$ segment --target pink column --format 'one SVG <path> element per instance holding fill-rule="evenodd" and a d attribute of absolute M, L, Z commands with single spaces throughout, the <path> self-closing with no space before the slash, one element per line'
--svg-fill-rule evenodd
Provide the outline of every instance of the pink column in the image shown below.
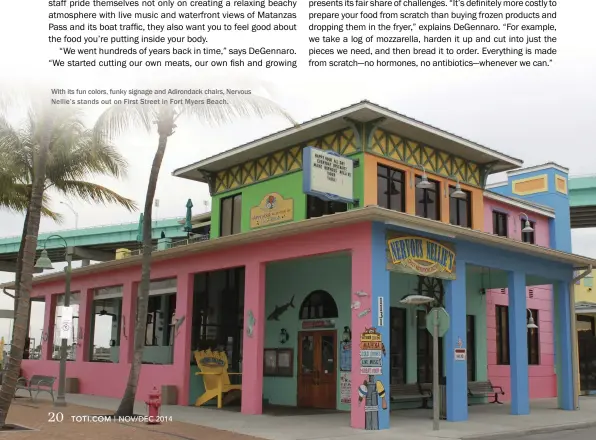
<path fill-rule="evenodd" d="M 177 288 L 175 318 L 179 319 L 185 318 L 174 337 L 174 366 L 176 370 L 176 377 L 179 378 L 178 393 L 178 405 L 188 405 L 189 393 L 188 380 L 190 373 L 192 326 L 192 316 L 194 281 L 194 274 L 182 274 L 177 277 Z M 192 376 L 190 380 L 197 380 Z"/>
<path fill-rule="evenodd" d="M 44 329 L 43 333 L 44 337 L 41 342 L 42 349 L 41 360 L 51 360 L 53 351 L 54 326 L 56 306 L 56 301 L 57 295 L 50 294 L 46 294 L 45 297 L 44 323 L 43 327 Z"/>
<path fill-rule="evenodd" d="M 132 363 L 132 359 L 134 348 L 134 335 L 136 312 L 137 289 L 138 283 L 128 281 L 123 284 L 122 322 L 121 329 L 119 363 L 124 364 Z"/>
<path fill-rule="evenodd" d="M 265 319 L 265 264 L 260 262 L 250 262 L 245 269 L 245 283 L 244 316 L 242 370 L 242 390 L 241 413 L 246 414 L 262 414 L 263 370 Z M 254 323 L 250 318 L 254 316 Z"/>
<path fill-rule="evenodd" d="M 364 402 L 359 402 L 359 396 L 358 389 L 368 377 L 360 374 L 360 355 L 359 350 L 360 336 L 367 328 L 372 327 L 372 307 L 371 303 L 372 287 L 372 270 L 371 266 L 372 256 L 372 251 L 370 243 L 370 235 L 362 234 L 352 251 L 352 280 L 351 302 L 360 301 L 360 307 L 352 310 L 351 320 L 352 338 L 352 360 L 351 381 L 352 385 L 351 410 L 351 428 L 365 429 L 365 419 Z M 358 292 L 362 292 L 362 296 L 355 295 Z"/>
<path fill-rule="evenodd" d="M 76 352 L 76 362 L 84 362 L 89 361 L 89 350 L 91 337 L 90 333 L 91 329 L 91 312 L 93 301 L 94 290 L 86 288 L 81 290 L 80 294 L 79 315 L 78 324 L 79 324 L 77 345 Z"/>

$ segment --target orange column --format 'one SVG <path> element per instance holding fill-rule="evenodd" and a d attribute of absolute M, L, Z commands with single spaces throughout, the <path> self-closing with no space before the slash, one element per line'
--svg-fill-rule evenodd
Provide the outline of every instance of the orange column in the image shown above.
<path fill-rule="evenodd" d="M 472 229 L 482 231 L 484 230 L 484 198 L 483 191 L 479 189 L 472 189 L 471 212 L 472 210 Z"/>
<path fill-rule="evenodd" d="M 364 203 L 361 205 L 365 207 L 372 205 L 377 205 L 377 181 L 376 177 L 377 171 L 377 162 L 375 158 L 366 154 L 364 156 Z"/>
<path fill-rule="evenodd" d="M 405 197 L 406 213 L 408 214 L 415 215 L 416 211 L 415 188 L 415 173 L 410 170 L 405 171 L 405 175 L 406 179 L 405 186 L 406 190 L 405 193 Z"/>
<path fill-rule="evenodd" d="M 441 221 L 448 224 L 450 223 L 450 206 L 449 185 L 449 181 L 442 180 L 440 186 L 440 198 L 441 202 L 440 206 L 441 216 Z"/>

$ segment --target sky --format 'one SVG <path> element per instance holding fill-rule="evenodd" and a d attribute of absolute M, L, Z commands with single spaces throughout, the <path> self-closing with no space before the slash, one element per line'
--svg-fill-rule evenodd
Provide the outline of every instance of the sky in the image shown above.
<path fill-rule="evenodd" d="M 48 89 L 52 87 L 97 87 L 116 88 L 190 85 L 204 88 L 216 83 L 235 88 L 246 87 L 256 88 L 282 106 L 298 121 L 304 121 L 365 99 L 522 160 L 525 167 L 552 161 L 569 168 L 571 175 L 596 174 L 593 148 L 593 129 L 596 116 L 596 57 L 594 29 L 591 19 L 595 4 L 586 0 L 560 3 L 557 20 L 558 52 L 549 68 L 501 68 L 467 69 L 347 68 L 339 70 L 309 69 L 304 62 L 298 69 L 240 70 L 219 71 L 194 69 L 185 72 L 158 70 L 49 68 L 48 55 L 57 49 L 47 43 L 47 6 L 31 9 L 27 2 L 10 2 L 0 6 L 0 41 L 14 41 L 18 44 L 3 44 L 0 48 L 0 60 L 10 60 L 11 69 L 0 69 L 0 84 Z M 180 122 L 175 134 L 170 139 L 161 170 L 156 196 L 161 205 L 155 214 L 159 218 L 183 216 L 188 197 L 200 209 L 209 197 L 206 185 L 173 177 L 172 170 L 288 127 L 288 123 L 278 116 L 260 119 L 241 120 L 226 126 L 205 126 L 189 119 Z M 139 129 L 133 129 L 115 140 L 115 144 L 130 163 L 128 177 L 121 181 L 96 179 L 101 183 L 142 204 L 157 140 L 155 132 L 149 134 Z M 78 214 L 78 228 L 136 221 L 139 215 L 117 207 L 94 206 L 71 200 L 72 206 Z M 305 61 L 308 44 L 305 6 L 299 6 L 302 24 L 298 33 L 275 34 L 278 44 L 294 45 Z M 596 230 L 573 230 L 573 252 L 596 257 Z M 53 207 L 64 215 L 65 223 L 59 226 L 46 219 L 42 220 L 40 232 L 75 228 L 75 217 L 56 194 L 51 194 Z M 22 227 L 23 216 L 0 211 L 0 236 L 18 235 Z M 235 34 L 220 36 L 222 44 L 241 44 Z M 88 119 L 91 123 L 103 108 L 87 108 Z M 11 300 L 0 295 L 0 308 L 8 308 Z M 0 282 L 11 280 L 11 274 L 0 273 Z M 504 180 L 505 176 L 496 174 L 488 182 Z M 0 322 L 0 336 L 6 336 L 5 325 Z M 271 34 L 260 36 L 260 42 L 271 40 Z M 27 16 L 28 26 L 22 26 L 21 16 Z M 12 121 L 18 122 L 19 115 L 11 114 Z"/>

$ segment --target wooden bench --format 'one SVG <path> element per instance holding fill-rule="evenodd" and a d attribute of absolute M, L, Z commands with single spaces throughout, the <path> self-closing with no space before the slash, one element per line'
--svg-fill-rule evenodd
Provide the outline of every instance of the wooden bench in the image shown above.
<path fill-rule="evenodd" d="M 32 395 L 32 391 L 36 391 L 35 399 L 40 392 L 45 392 L 49 393 L 54 401 L 53 387 L 56 380 L 56 378 L 51 376 L 37 375 L 33 375 L 29 380 L 24 377 L 18 378 L 15 391 L 21 389 L 28 391 L 30 395 L 31 400 L 35 400 Z"/>
<path fill-rule="evenodd" d="M 422 405 L 422 408 L 428 408 L 428 401 L 432 396 L 432 392 L 422 389 L 420 385 L 416 383 L 417 384 L 395 384 L 390 386 L 390 400 L 393 402 L 421 401 Z"/>
<path fill-rule="evenodd" d="M 493 399 L 490 403 L 494 403 L 503 404 L 499 400 L 499 395 L 503 395 L 505 394 L 503 390 L 500 386 L 495 386 L 489 381 L 485 381 L 483 382 L 468 382 L 468 393 L 469 397 L 493 397 Z"/>

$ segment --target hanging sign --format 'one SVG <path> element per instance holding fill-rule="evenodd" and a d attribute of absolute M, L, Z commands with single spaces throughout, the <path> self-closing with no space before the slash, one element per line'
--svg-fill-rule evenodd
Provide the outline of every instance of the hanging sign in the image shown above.
<path fill-rule="evenodd" d="M 349 203 L 353 202 L 353 175 L 354 161 L 333 151 L 319 149 L 312 147 L 306 147 L 303 151 L 303 192 L 320 198 L 324 200 L 335 201 L 341 201 Z"/>
<path fill-rule="evenodd" d="M 62 307 L 61 313 L 62 313 L 61 319 L 60 332 L 60 339 L 67 339 L 71 336 L 72 332 L 73 324 L 73 308 L 69 306 L 70 307 Z"/>
<path fill-rule="evenodd" d="M 377 326 L 379 327 L 383 327 L 384 325 L 384 309 L 385 311 L 384 304 L 384 300 L 382 296 L 378 297 L 378 313 Z"/>
<path fill-rule="evenodd" d="M 402 272 L 447 279 L 455 279 L 455 262 L 456 264 L 455 252 L 447 246 L 438 242 L 423 237 L 407 236 L 393 238 L 387 241 L 389 265 L 388 269 Z"/>

